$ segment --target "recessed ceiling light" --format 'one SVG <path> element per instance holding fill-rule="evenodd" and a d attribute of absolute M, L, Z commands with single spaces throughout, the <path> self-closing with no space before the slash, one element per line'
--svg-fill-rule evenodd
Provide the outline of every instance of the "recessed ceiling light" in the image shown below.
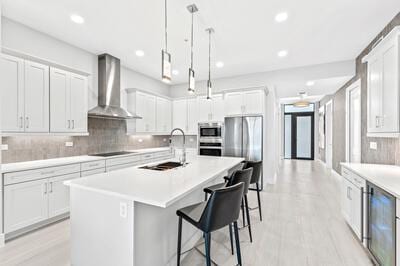
<path fill-rule="evenodd" d="M 286 50 L 282 50 L 278 52 L 278 56 L 281 57 L 286 57 L 288 55 L 288 51 Z"/>
<path fill-rule="evenodd" d="M 172 74 L 175 75 L 179 75 L 179 70 L 174 69 L 173 71 L 172 69 Z"/>
<path fill-rule="evenodd" d="M 221 68 L 224 67 L 224 62 L 220 61 L 218 61 L 217 63 L 216 61 L 216 66 L 217 68 Z"/>
<path fill-rule="evenodd" d="M 144 55 L 144 51 L 140 50 L 138 50 L 134 53 L 136 53 L 136 56 L 141 57 L 145 56 Z"/>
<path fill-rule="evenodd" d="M 282 13 L 278 13 L 275 17 L 276 22 L 280 23 L 286 21 L 288 18 L 288 13 L 286 12 L 280 12 Z"/>
<path fill-rule="evenodd" d="M 315 82 L 313 81 L 307 81 L 306 85 L 309 86 L 314 86 L 315 84 Z"/>
<path fill-rule="evenodd" d="M 83 24 L 85 21 L 83 17 L 79 15 L 75 14 L 72 14 L 70 17 L 71 20 L 75 23 L 79 24 Z"/>

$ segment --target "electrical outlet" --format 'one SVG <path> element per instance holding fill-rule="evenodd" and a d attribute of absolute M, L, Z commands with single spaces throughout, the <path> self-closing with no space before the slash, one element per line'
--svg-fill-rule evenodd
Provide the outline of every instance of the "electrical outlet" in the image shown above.
<path fill-rule="evenodd" d="M 0 150 L 7 151 L 8 149 L 8 144 L 4 144 L 0 145 Z"/>
<path fill-rule="evenodd" d="M 370 142 L 370 149 L 375 150 L 377 150 L 377 142 Z"/>
<path fill-rule="evenodd" d="M 65 142 L 65 146 L 68 147 L 73 147 L 73 142 Z"/>
<path fill-rule="evenodd" d="M 127 218 L 127 203 L 125 202 L 120 202 L 120 217 L 125 218 Z"/>

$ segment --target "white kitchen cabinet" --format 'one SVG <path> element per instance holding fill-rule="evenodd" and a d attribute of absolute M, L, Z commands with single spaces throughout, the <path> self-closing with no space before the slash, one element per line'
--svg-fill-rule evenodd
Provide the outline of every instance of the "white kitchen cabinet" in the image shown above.
<path fill-rule="evenodd" d="M 170 100 L 164 98 L 158 97 L 157 96 L 156 103 L 156 132 L 159 133 L 170 133 L 171 129 L 172 119 L 172 104 Z"/>
<path fill-rule="evenodd" d="M 55 217 L 69 212 L 69 187 L 64 185 L 63 182 L 69 180 L 75 179 L 80 177 L 80 173 L 74 173 L 68 175 L 53 177 L 48 180 L 48 218 Z"/>
<path fill-rule="evenodd" d="M 258 114 L 264 114 L 264 101 L 265 95 L 262 90 L 253 90 L 250 91 L 229 92 L 225 94 L 224 107 L 225 105 L 225 115 L 228 116 L 249 115 Z"/>
<path fill-rule="evenodd" d="M 47 180 L 47 179 L 39 180 L 4 186 L 4 229 L 5 233 L 11 232 L 28 226 L 42 221 L 46 220 L 48 216 Z"/>
<path fill-rule="evenodd" d="M 367 98 L 367 124 L 368 133 L 372 136 L 382 137 L 389 136 L 400 133 L 399 120 L 400 119 L 399 112 L 400 66 L 399 68 L 400 60 L 399 48 L 400 36 L 400 27 L 397 27 L 391 32 L 374 48 L 370 52 L 363 61 L 368 63 L 367 80 L 368 87 Z"/>
<path fill-rule="evenodd" d="M 350 192 L 351 188 L 351 184 L 346 178 L 342 178 L 342 187 L 341 191 L 342 195 L 341 199 L 342 205 L 342 214 L 346 221 L 349 223 L 351 222 L 351 217 L 350 219 L 351 213 L 351 204 L 352 206 Z"/>
<path fill-rule="evenodd" d="M 173 128 L 180 128 L 184 130 L 186 134 L 191 135 L 196 135 L 198 130 L 198 106 L 196 98 L 191 98 L 187 99 L 181 99 L 173 101 Z"/>
<path fill-rule="evenodd" d="M 224 120 L 224 106 L 223 97 L 220 93 L 219 95 L 213 95 L 211 100 L 207 100 L 206 96 L 204 96 L 198 97 L 198 122 L 222 121 Z"/>
<path fill-rule="evenodd" d="M 25 60 L 25 72 L 24 74 L 25 78 L 24 85 L 25 83 L 24 99 L 25 121 L 25 132 L 36 132 L 40 133 L 45 132 L 49 132 L 49 67 L 45 65 Z"/>
<path fill-rule="evenodd" d="M 0 86 L 1 94 L 0 92 L 1 97 L 0 101 L 1 107 L 1 127 L 4 132 L 24 132 L 24 63 L 22 59 L 2 54 L 0 58 L 0 70 L 2 82 L 2 86 Z"/>
<path fill-rule="evenodd" d="M 87 78 L 83 76 L 59 69 L 55 68 L 50 68 L 50 132 L 61 132 L 65 133 L 72 132 L 87 132 L 87 120 L 88 102 L 87 97 L 88 91 Z"/>
<path fill-rule="evenodd" d="M 137 91 L 135 96 L 135 107 L 128 106 L 128 109 L 135 110 L 136 114 L 142 117 L 142 119 L 136 119 L 136 128 L 135 133 L 147 133 L 156 131 L 156 96 L 144 93 Z"/>

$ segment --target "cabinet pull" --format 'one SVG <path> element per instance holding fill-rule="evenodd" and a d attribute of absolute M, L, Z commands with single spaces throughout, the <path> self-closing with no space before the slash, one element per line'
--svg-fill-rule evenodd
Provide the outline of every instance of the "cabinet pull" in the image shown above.
<path fill-rule="evenodd" d="M 68 129 L 70 129 L 71 128 L 70 124 L 71 124 L 70 120 L 68 120 Z"/>
<path fill-rule="evenodd" d="M 376 128 L 379 128 L 380 126 L 379 116 L 376 116 Z"/>
<path fill-rule="evenodd" d="M 52 193 L 53 191 L 53 182 L 50 182 L 50 189 L 49 193 Z"/>
<path fill-rule="evenodd" d="M 26 117 L 26 128 L 29 128 L 29 117 Z"/>
<path fill-rule="evenodd" d="M 75 124 L 73 119 L 72 121 L 72 129 L 76 128 L 75 127 Z"/>
<path fill-rule="evenodd" d="M 349 189 L 349 199 L 352 200 L 351 196 L 351 192 L 352 188 L 350 186 Z"/>
<path fill-rule="evenodd" d="M 44 194 L 47 194 L 47 183 L 44 183 Z"/>
<path fill-rule="evenodd" d="M 18 127 L 23 128 L 23 118 L 21 115 L 20 120 L 20 126 Z"/>

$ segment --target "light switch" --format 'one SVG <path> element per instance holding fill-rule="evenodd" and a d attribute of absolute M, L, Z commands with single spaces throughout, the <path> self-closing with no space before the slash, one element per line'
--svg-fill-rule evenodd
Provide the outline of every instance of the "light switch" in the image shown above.
<path fill-rule="evenodd" d="M 0 145 L 0 150 L 7 151 L 8 149 L 8 144 L 4 144 Z"/>
<path fill-rule="evenodd" d="M 377 142 L 370 142 L 370 149 L 377 150 Z"/>
<path fill-rule="evenodd" d="M 73 142 L 65 142 L 65 146 L 68 147 L 73 147 Z"/>
<path fill-rule="evenodd" d="M 127 218 L 127 203 L 125 202 L 120 202 L 120 217 L 125 218 Z"/>

